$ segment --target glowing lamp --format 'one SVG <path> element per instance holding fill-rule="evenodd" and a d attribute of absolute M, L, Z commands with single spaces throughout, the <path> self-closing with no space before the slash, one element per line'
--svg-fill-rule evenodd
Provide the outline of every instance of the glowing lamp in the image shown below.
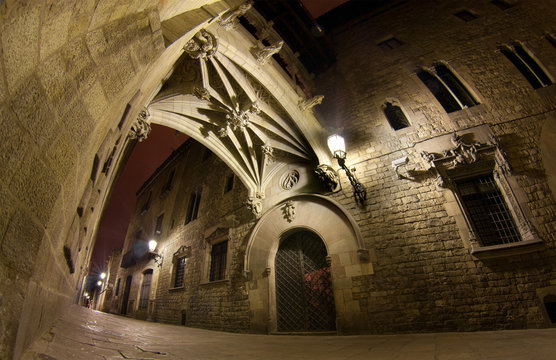
<path fill-rule="evenodd" d="M 149 250 L 150 252 L 154 252 L 155 248 L 156 250 L 157 245 L 157 241 L 153 240 L 150 240 L 148 244 Z"/>

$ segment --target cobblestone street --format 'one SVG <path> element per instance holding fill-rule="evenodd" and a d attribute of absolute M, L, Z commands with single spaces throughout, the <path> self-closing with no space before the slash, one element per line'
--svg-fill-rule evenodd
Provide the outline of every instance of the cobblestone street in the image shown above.
<path fill-rule="evenodd" d="M 355 336 L 279 336 L 234 334 L 142 321 L 95 311 L 73 305 L 71 311 L 56 321 L 50 331 L 45 334 L 24 354 L 23 359 L 85 359 L 89 360 L 112 359 L 300 359 L 400 359 L 463 360 L 494 359 L 547 360 L 556 359 L 556 329 L 498 331 L 490 332 L 446 333 Z"/>

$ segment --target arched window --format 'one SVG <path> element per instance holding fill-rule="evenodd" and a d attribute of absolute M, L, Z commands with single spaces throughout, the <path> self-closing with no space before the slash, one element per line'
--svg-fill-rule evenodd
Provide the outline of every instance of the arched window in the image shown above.
<path fill-rule="evenodd" d="M 416 74 L 419 78 L 427 87 L 443 107 L 448 113 L 460 110 L 467 107 L 471 107 L 477 105 L 478 103 L 471 94 L 449 68 L 443 64 L 437 64 L 433 69 L 427 70 L 421 70 Z"/>

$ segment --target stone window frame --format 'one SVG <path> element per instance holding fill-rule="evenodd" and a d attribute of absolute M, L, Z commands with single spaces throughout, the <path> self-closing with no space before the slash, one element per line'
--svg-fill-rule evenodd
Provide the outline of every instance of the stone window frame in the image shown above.
<path fill-rule="evenodd" d="M 159 197 L 162 199 L 163 198 L 172 190 L 173 182 L 175 175 L 175 173 L 176 169 L 172 169 L 170 172 L 162 189 Z"/>
<path fill-rule="evenodd" d="M 229 271 L 231 259 L 229 228 L 225 227 L 212 227 L 205 232 L 204 247 L 205 245 L 204 254 L 204 263 L 201 280 L 201 284 L 210 284 L 224 282 L 228 282 L 230 277 Z M 222 242 L 227 242 L 227 248 L 225 270 L 224 278 L 211 281 L 210 279 L 210 275 L 212 256 L 212 249 L 214 245 L 224 243 Z"/>
<path fill-rule="evenodd" d="M 411 129 L 413 125 L 412 126 L 412 121 L 410 121 L 410 116 L 409 118 L 408 113 L 402 104 L 398 99 L 392 98 L 386 98 L 384 102 L 381 105 L 381 110 L 384 117 L 389 125 L 391 129 L 397 133 L 402 133 L 408 129 Z M 389 102 L 392 106 L 397 107 L 401 110 L 408 124 L 409 125 L 398 129 L 396 129 L 393 127 L 391 122 L 385 112 L 385 110 Z"/>
<path fill-rule="evenodd" d="M 457 211 L 448 207 L 448 213 L 455 218 L 460 234 L 471 254 L 478 259 L 485 259 L 522 254 L 544 250 L 544 244 L 537 234 L 533 225 L 529 220 L 530 216 L 525 210 L 526 201 L 524 196 L 520 196 L 522 191 L 517 182 L 505 155 L 498 142 L 491 134 L 487 143 L 470 143 L 463 140 L 466 135 L 460 136 L 453 132 L 451 140 L 454 148 L 444 150 L 440 153 L 434 153 L 425 151 L 421 152 L 422 156 L 436 174 L 436 183 L 439 188 L 449 190 L 446 197 L 448 202 L 455 201 L 457 205 Z M 514 220 L 522 241 L 497 245 L 483 246 L 475 233 L 473 224 L 469 216 L 455 184 L 455 181 L 488 174 L 492 174 Z"/>
<path fill-rule="evenodd" d="M 170 278 L 171 280 L 170 290 L 185 289 L 185 272 L 187 268 L 187 264 L 188 260 L 191 256 L 191 246 L 182 245 L 172 256 L 172 270 Z M 178 261 L 183 258 L 186 258 L 186 262 L 184 270 L 184 275 L 183 282 L 181 286 L 176 286 L 176 282 L 177 268 L 179 264 Z"/>
<path fill-rule="evenodd" d="M 382 50 L 386 52 L 387 52 L 402 46 L 404 43 L 394 36 L 390 36 L 385 39 L 377 43 L 377 46 Z"/>
<path fill-rule="evenodd" d="M 526 45 L 519 41 L 515 41 L 510 44 L 504 44 L 499 46 L 498 50 L 507 60 L 511 62 L 515 69 L 519 71 L 523 77 L 535 90 L 545 88 L 554 84 L 554 80 L 547 68 L 543 64 Z M 526 59 L 518 53 L 518 49 L 521 49 L 528 59 Z M 531 80 L 529 76 L 532 76 L 538 83 L 537 85 Z M 537 69 L 532 68 L 529 61 L 537 67 Z"/>
<path fill-rule="evenodd" d="M 223 194 L 227 194 L 231 192 L 232 192 L 233 189 L 236 181 L 235 182 L 236 178 L 235 173 L 231 172 L 225 178 L 223 193 Z"/>
<path fill-rule="evenodd" d="M 154 237 L 156 238 L 160 238 L 162 236 L 164 227 L 163 225 L 164 217 L 165 214 L 164 213 L 160 213 L 157 217 L 155 223 Z"/>
<path fill-rule="evenodd" d="M 449 114 L 457 113 L 459 111 L 472 108 L 481 104 L 480 98 L 467 81 L 461 77 L 457 71 L 449 64 L 445 61 L 436 61 L 429 67 L 422 67 L 416 71 L 417 77 L 421 82 L 433 96 L 444 111 Z M 426 82 L 421 77 L 420 73 L 426 73 L 437 81 L 449 94 L 459 107 L 460 108 L 448 111 L 448 110 L 439 97 L 434 93 Z M 438 73 L 437 67 L 438 68 L 442 66 L 445 67 L 456 82 L 458 82 L 462 89 L 471 100 L 471 104 L 464 103 L 464 99 L 460 98 L 456 93 L 456 89 L 452 89 L 441 77 Z"/>

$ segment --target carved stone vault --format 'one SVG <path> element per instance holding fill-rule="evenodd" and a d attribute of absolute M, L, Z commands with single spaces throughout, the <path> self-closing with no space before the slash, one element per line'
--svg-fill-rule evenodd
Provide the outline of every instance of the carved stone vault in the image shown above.
<path fill-rule="evenodd" d="M 157 95 L 148 106 L 149 121 L 174 128 L 192 137 L 207 147 L 229 166 L 249 190 L 249 198 L 246 203 L 257 217 L 261 214 L 266 188 L 272 178 L 285 164 L 305 162 L 315 165 L 331 162 L 329 156 L 323 147 L 324 131 L 314 118 L 310 107 L 299 106 L 308 100 L 299 97 L 292 86 L 276 76 L 277 70 L 273 64 L 261 64 L 249 50 L 252 46 L 233 30 L 225 32 L 216 25 L 212 30 L 201 29 L 184 47 L 184 53 Z M 222 37 L 236 36 L 235 41 L 227 43 L 219 40 L 218 31 L 222 31 Z"/>

